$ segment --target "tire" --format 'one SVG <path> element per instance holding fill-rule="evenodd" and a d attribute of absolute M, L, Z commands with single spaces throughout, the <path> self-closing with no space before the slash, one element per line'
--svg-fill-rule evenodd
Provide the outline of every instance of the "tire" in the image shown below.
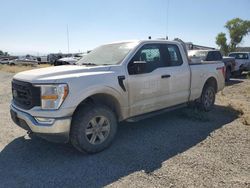
<path fill-rule="evenodd" d="M 225 80 L 226 82 L 230 81 L 231 75 L 231 70 L 228 66 L 226 69 Z"/>
<path fill-rule="evenodd" d="M 72 121 L 70 137 L 71 142 L 74 147 L 81 152 L 96 153 L 102 151 L 110 146 L 115 137 L 117 130 L 117 121 L 115 116 L 113 112 L 107 106 L 101 105 L 91 104 L 87 104 L 79 108 L 74 115 Z"/>
<path fill-rule="evenodd" d="M 202 94 L 199 101 L 199 106 L 202 111 L 206 111 L 206 112 L 210 111 L 213 107 L 214 106 L 215 98 L 216 95 L 215 90 L 212 86 L 206 85 L 205 84 L 204 90 L 203 88 Z"/>

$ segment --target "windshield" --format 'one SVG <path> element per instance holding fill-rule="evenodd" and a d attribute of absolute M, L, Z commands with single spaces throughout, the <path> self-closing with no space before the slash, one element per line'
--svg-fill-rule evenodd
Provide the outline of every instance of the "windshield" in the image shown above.
<path fill-rule="evenodd" d="M 233 53 L 229 54 L 230 57 L 234 57 L 236 59 L 248 59 L 248 54 L 244 53 Z"/>
<path fill-rule="evenodd" d="M 98 47 L 92 51 L 87 55 L 77 62 L 77 64 L 82 65 L 111 65 L 120 64 L 122 61 L 126 56 L 138 43 L 139 42 L 127 42 L 125 43 L 121 43 L 109 44 Z"/>

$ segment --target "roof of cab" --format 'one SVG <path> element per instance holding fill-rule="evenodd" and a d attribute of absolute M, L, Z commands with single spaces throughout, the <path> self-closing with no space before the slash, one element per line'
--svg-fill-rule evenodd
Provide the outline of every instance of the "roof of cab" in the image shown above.
<path fill-rule="evenodd" d="M 134 43 L 132 42 L 139 43 L 148 43 L 146 42 L 155 43 L 162 43 L 167 42 L 165 43 L 179 44 L 179 42 L 177 41 L 164 40 L 162 39 L 163 40 L 159 39 L 158 40 L 156 39 L 157 40 L 154 39 L 150 40 L 152 39 L 148 39 L 146 40 L 131 40 L 117 41 L 109 43 L 107 44 L 112 44 L 127 43 Z"/>

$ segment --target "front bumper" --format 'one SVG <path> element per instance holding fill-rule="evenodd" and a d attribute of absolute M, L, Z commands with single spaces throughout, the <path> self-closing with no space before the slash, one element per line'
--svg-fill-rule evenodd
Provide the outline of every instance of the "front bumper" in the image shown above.
<path fill-rule="evenodd" d="M 10 110 L 12 120 L 20 127 L 37 135 L 50 141 L 59 142 L 61 142 L 65 143 L 69 141 L 69 137 L 71 121 L 71 117 L 59 118 L 55 118 L 54 122 L 50 124 L 46 124 L 37 122 L 35 118 L 29 114 L 18 109 L 11 105 Z"/>

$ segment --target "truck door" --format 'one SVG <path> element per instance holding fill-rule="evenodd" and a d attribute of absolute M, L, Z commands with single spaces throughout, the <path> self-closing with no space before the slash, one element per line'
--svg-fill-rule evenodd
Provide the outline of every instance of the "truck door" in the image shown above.
<path fill-rule="evenodd" d="M 129 76 L 128 81 L 129 103 L 131 110 L 129 114 L 133 116 L 157 110 L 162 109 L 167 107 L 185 102 L 188 100 L 189 92 L 189 81 L 190 77 L 188 65 L 183 63 L 179 49 L 176 45 L 160 44 L 146 44 L 141 47 L 129 63 L 128 68 Z"/>

